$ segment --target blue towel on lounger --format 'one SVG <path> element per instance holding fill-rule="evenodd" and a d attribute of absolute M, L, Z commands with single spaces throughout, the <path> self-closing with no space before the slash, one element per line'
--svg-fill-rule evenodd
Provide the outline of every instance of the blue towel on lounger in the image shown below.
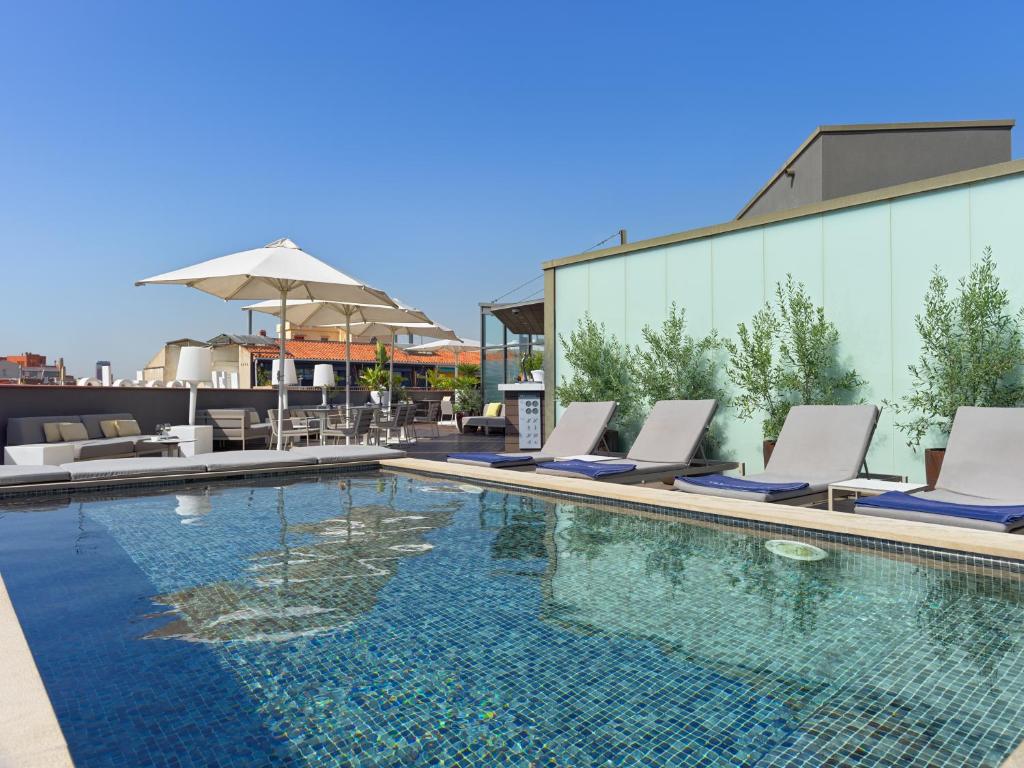
<path fill-rule="evenodd" d="M 528 463 L 532 463 L 532 457 L 529 455 L 518 456 L 514 457 L 495 453 L 477 452 L 471 452 L 467 453 L 458 453 L 448 454 L 448 458 L 460 459 L 470 461 L 485 463 L 495 467 Z"/>
<path fill-rule="evenodd" d="M 596 479 L 606 476 L 629 472 L 635 469 L 635 464 L 613 463 L 579 460 L 566 460 L 568 461 L 548 462 L 540 463 L 537 467 L 581 474 Z"/>
<path fill-rule="evenodd" d="M 1007 525 L 1024 519 L 1024 505 L 991 506 L 962 504 L 935 500 L 901 492 L 892 491 L 877 496 L 858 499 L 857 505 L 878 508 L 927 513 L 993 522 Z"/>
<path fill-rule="evenodd" d="M 766 494 L 801 491 L 809 487 L 807 482 L 774 483 L 764 482 L 719 474 L 703 476 L 683 476 L 676 479 L 692 485 L 708 488 Z"/>

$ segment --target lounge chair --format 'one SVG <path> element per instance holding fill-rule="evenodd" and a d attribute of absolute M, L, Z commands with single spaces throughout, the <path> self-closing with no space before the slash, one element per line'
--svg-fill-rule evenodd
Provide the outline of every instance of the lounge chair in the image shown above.
<path fill-rule="evenodd" d="M 867 404 L 852 405 L 815 405 L 793 406 L 786 419 L 770 459 L 764 472 L 743 477 L 732 477 L 718 474 L 701 477 L 678 477 L 673 487 L 684 492 L 766 502 L 801 500 L 805 501 L 826 491 L 829 484 L 845 481 L 857 476 L 864 462 L 879 415 L 878 407 Z"/>
<path fill-rule="evenodd" d="M 452 453 L 446 459 L 451 463 L 502 468 L 528 467 L 537 462 L 546 462 L 557 458 L 590 454 L 598 445 L 616 408 L 616 404 L 610 401 L 600 402 L 576 402 L 569 404 L 539 452 L 495 453 Z"/>
<path fill-rule="evenodd" d="M 935 490 L 911 494 L 891 492 L 874 497 L 859 499 L 854 509 L 855 513 L 901 520 L 943 524 L 965 528 L 1016 533 L 1024 533 L 1024 408 L 959 407 L 956 414 Z"/>
<path fill-rule="evenodd" d="M 717 407 L 717 400 L 668 400 L 656 402 L 625 459 L 598 457 L 578 457 L 570 460 L 538 463 L 537 474 L 625 483 L 635 483 L 656 480 L 688 470 L 704 439 Z"/>

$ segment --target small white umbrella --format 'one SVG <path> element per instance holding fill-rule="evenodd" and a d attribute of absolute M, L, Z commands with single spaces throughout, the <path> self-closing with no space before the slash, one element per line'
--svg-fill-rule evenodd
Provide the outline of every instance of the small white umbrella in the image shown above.
<path fill-rule="evenodd" d="M 302 325 L 321 326 L 344 326 L 346 330 L 346 409 L 350 408 L 351 329 L 353 325 L 381 321 L 404 323 L 430 323 L 429 318 L 421 311 L 408 306 L 396 299 L 392 299 L 394 304 L 387 306 L 371 303 L 364 303 L 328 301 L 299 301 L 284 308 L 276 302 L 266 301 L 244 307 L 244 311 L 258 311 L 277 316 L 281 321 L 281 337 L 284 338 L 284 322 Z"/>
<path fill-rule="evenodd" d="M 289 299 L 325 300 L 394 306 L 394 302 L 384 292 L 371 287 L 304 252 L 291 240 L 284 238 L 262 247 L 223 256 L 195 265 L 138 281 L 135 285 L 158 284 L 186 285 L 227 300 L 259 300 L 278 297 L 282 318 L 285 314 Z M 279 378 L 278 449 L 283 449 L 283 404 L 285 396 L 285 382 L 283 376 Z M 280 370 L 284 371 L 285 341 L 283 332 L 279 341 Z"/>
<path fill-rule="evenodd" d="M 391 398 L 392 382 L 394 375 L 395 338 L 400 335 L 410 334 L 430 338 L 435 338 L 459 341 L 458 337 L 453 330 L 439 324 L 431 323 L 397 323 L 376 322 L 353 324 L 350 329 L 353 336 L 360 340 L 371 340 L 375 338 L 391 338 L 391 349 L 389 365 L 389 403 Z"/>
<path fill-rule="evenodd" d="M 454 340 L 446 338 L 439 340 L 405 348 L 408 352 L 432 352 L 441 349 L 450 348 L 455 351 L 455 355 L 456 365 L 458 365 L 460 349 L 478 349 L 482 346 L 479 341 L 457 338 Z"/>

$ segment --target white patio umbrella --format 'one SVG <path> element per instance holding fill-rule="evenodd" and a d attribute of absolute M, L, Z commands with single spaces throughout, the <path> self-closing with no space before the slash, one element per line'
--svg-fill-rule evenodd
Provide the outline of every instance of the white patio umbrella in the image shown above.
<path fill-rule="evenodd" d="M 392 383 L 394 372 L 395 340 L 397 336 L 410 334 L 424 337 L 459 341 L 458 337 L 453 330 L 439 324 L 431 323 L 398 323 L 375 322 L 354 324 L 350 326 L 351 335 L 361 341 L 375 339 L 390 338 L 391 348 L 389 363 L 389 403 L 391 399 Z"/>
<path fill-rule="evenodd" d="M 455 340 L 445 338 L 440 340 L 426 343 L 414 346 L 407 347 L 405 351 L 416 352 L 431 352 L 439 349 L 450 348 L 455 351 L 456 364 L 458 364 L 460 350 L 465 349 L 479 349 L 482 343 L 473 340 L 456 338 Z"/>
<path fill-rule="evenodd" d="M 304 252 L 291 240 L 284 238 L 262 247 L 220 257 L 199 264 L 138 281 L 135 285 L 158 284 L 186 285 L 227 300 L 251 300 L 278 298 L 281 317 L 286 316 L 287 301 L 297 299 L 354 302 L 394 307 L 394 302 L 382 291 L 371 287 Z M 285 381 L 282 375 L 278 382 L 279 397 L 277 449 L 283 449 L 283 409 Z M 285 370 L 285 337 L 281 332 L 279 343 L 280 372 Z"/>
<path fill-rule="evenodd" d="M 391 299 L 392 305 L 384 306 L 375 303 L 311 300 L 294 302 L 285 307 L 276 302 L 266 301 L 244 307 L 242 311 L 257 311 L 277 316 L 282 322 L 281 336 L 284 337 L 284 322 L 300 325 L 346 327 L 346 410 L 350 409 L 351 327 L 355 324 L 382 321 L 417 323 L 430 323 L 429 318 L 421 311 L 411 307 L 396 299 Z"/>

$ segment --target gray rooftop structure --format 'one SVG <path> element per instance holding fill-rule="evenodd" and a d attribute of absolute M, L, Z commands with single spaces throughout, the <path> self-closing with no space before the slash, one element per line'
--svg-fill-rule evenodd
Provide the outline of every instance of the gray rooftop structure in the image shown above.
<path fill-rule="evenodd" d="M 750 218 L 892 186 L 1005 162 L 1011 159 L 1011 131 L 1016 121 L 1010 120 L 968 121 L 840 125 L 820 126 L 810 135 L 742 209 L 735 219 Z"/>

